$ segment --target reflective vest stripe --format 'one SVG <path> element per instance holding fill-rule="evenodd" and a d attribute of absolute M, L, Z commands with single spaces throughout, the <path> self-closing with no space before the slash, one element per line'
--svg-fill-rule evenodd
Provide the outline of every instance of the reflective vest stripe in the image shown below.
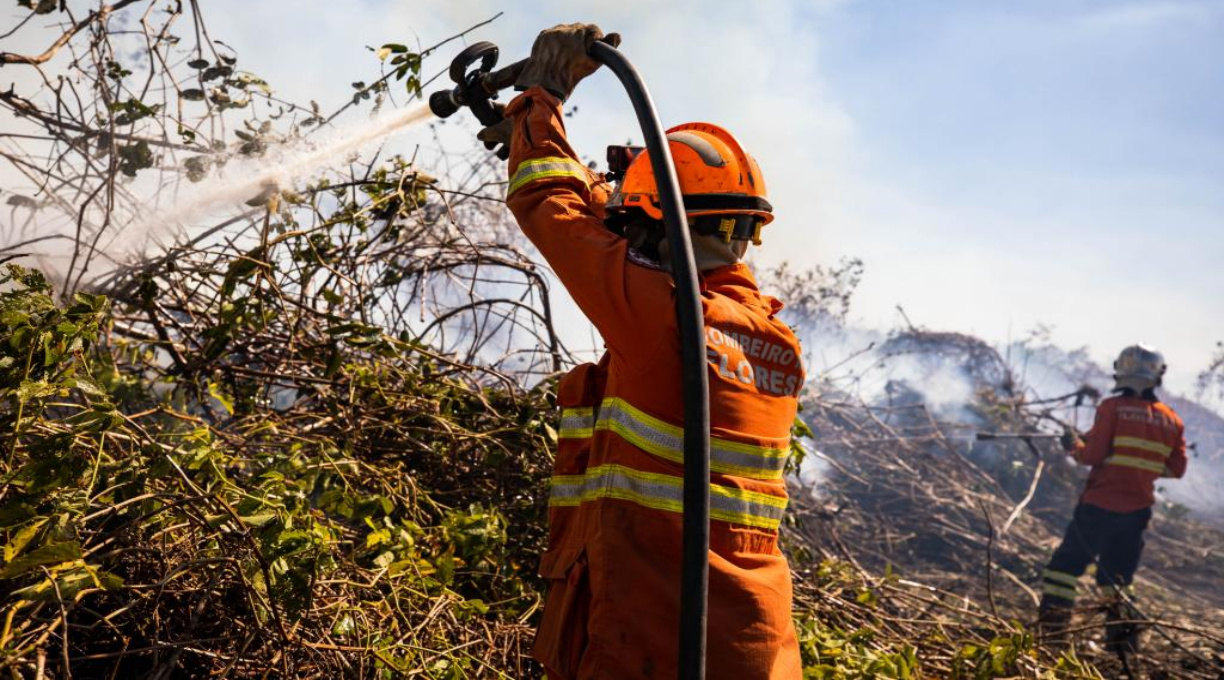
<path fill-rule="evenodd" d="M 590 438 L 593 434 L 595 420 L 593 408 L 587 407 L 585 408 L 571 408 L 563 409 L 558 437 L 563 439 Z"/>
<path fill-rule="evenodd" d="M 572 159 L 564 157 L 543 157 L 545 158 L 530 159 L 522 162 L 510 178 L 507 194 L 507 198 L 525 184 L 542 179 L 561 177 L 571 177 L 582 181 L 584 185 L 589 181 L 585 166 Z"/>
<path fill-rule="evenodd" d="M 1134 456 L 1122 454 L 1114 454 L 1104 460 L 1107 465 L 1112 465 L 1129 467 L 1157 473 L 1158 474 L 1163 474 L 1166 468 L 1164 462 L 1157 462 Z"/>
<path fill-rule="evenodd" d="M 1072 601 L 1076 600 L 1077 592 L 1074 588 L 1068 588 L 1047 582 L 1043 584 L 1042 590 L 1043 594 L 1049 595 Z"/>
<path fill-rule="evenodd" d="M 1118 436 L 1113 439 L 1112 443 L 1114 447 L 1120 447 L 1133 448 L 1158 454 L 1164 457 L 1168 457 L 1172 450 L 1171 446 L 1162 443 L 1135 437 L 1128 437 Z"/>
<path fill-rule="evenodd" d="M 596 415 L 591 409 L 576 408 L 563 410 L 559 436 L 563 438 L 589 437 L 596 431 L 612 432 L 642 450 L 675 463 L 683 463 L 683 429 L 647 414 L 619 398 L 609 398 L 604 400 Z M 789 439 L 779 439 L 780 448 L 758 446 L 711 436 L 711 471 L 719 473 L 766 480 L 780 479 L 789 453 Z"/>
<path fill-rule="evenodd" d="M 619 465 L 608 464 L 588 469 L 584 475 L 554 476 L 550 481 L 550 506 L 571 506 L 606 498 L 625 500 L 654 509 L 678 513 L 683 513 L 682 478 L 671 475 L 644 472 Z M 787 498 L 713 484 L 710 489 L 710 519 L 777 531 L 787 505 Z"/>
<path fill-rule="evenodd" d="M 1043 571 L 1043 580 L 1050 581 L 1069 586 L 1075 590 L 1078 582 L 1078 577 L 1068 573 L 1047 569 Z"/>

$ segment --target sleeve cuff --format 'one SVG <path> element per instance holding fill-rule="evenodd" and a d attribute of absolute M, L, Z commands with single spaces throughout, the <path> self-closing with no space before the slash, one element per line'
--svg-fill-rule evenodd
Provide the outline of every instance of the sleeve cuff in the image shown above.
<path fill-rule="evenodd" d="M 514 116 L 526 106 L 529 100 L 541 102 L 555 108 L 560 108 L 562 102 L 558 97 L 541 86 L 537 85 L 531 87 L 514 98 L 507 106 L 505 113 L 507 117 Z"/>

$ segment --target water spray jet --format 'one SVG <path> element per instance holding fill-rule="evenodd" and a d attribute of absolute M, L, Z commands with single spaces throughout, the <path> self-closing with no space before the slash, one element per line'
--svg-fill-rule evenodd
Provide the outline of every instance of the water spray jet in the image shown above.
<path fill-rule="evenodd" d="M 200 190 L 165 212 L 149 206 L 147 218 L 125 231 L 123 243 L 142 243 L 157 232 L 184 226 L 215 210 L 243 205 L 257 207 L 266 205 L 269 199 L 308 177 L 313 172 L 342 156 L 377 140 L 383 140 L 409 127 L 430 120 L 433 115 L 428 107 L 422 104 L 373 118 L 359 125 L 341 130 L 329 139 L 310 147 L 296 148 L 288 143 L 271 147 L 265 156 L 243 165 L 236 177 L 208 179 L 201 183 Z"/>

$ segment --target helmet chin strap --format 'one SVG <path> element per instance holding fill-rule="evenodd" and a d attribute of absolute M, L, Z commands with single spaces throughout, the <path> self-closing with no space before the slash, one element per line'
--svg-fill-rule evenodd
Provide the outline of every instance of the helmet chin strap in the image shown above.
<path fill-rule="evenodd" d="M 691 237 L 695 261 L 698 271 L 706 271 L 737 263 L 742 259 L 748 247 L 748 241 L 738 239 L 727 242 L 719 235 L 704 235 L 692 233 Z M 659 244 L 660 263 L 666 270 L 670 270 L 670 247 L 668 241 L 665 237 Z"/>

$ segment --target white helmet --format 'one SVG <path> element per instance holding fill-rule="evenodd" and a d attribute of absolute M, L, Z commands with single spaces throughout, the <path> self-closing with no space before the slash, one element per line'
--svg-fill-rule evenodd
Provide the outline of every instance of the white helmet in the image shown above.
<path fill-rule="evenodd" d="M 1167 368 L 1163 355 L 1155 349 L 1141 343 L 1124 348 L 1114 363 L 1114 377 L 1118 388 L 1130 388 L 1138 392 L 1153 388 L 1161 384 L 1163 376 Z"/>

